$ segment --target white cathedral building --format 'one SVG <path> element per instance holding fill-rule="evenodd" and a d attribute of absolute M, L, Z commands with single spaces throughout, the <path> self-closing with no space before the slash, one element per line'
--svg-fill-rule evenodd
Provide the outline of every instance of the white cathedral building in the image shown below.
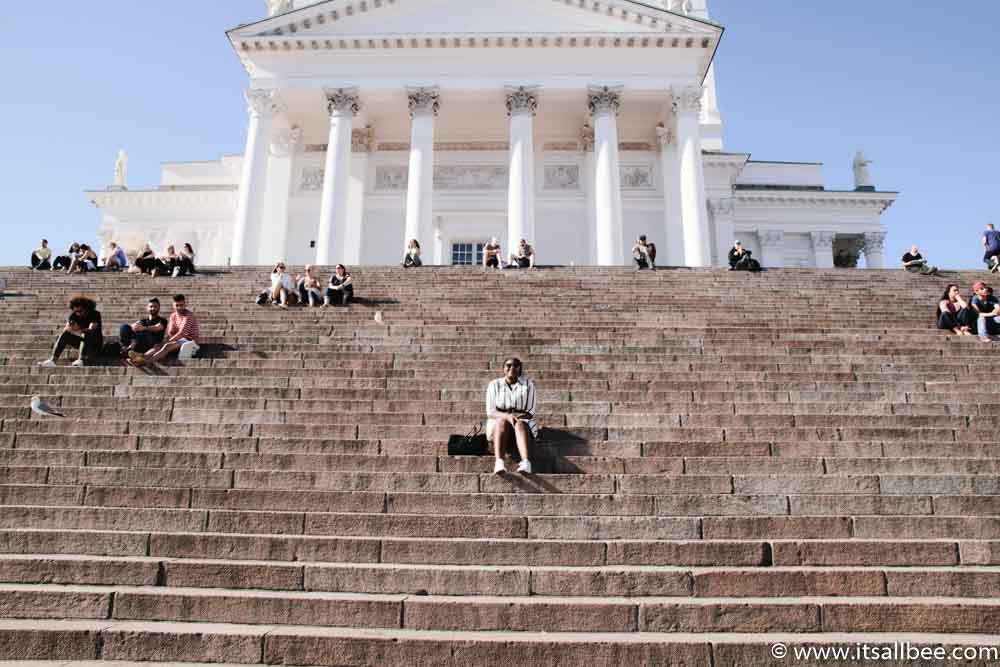
<path fill-rule="evenodd" d="M 249 75 L 246 154 L 207 161 L 163 164 L 161 185 L 155 190 L 128 190 L 121 155 L 115 186 L 85 194 L 101 210 L 100 243 L 116 240 L 131 251 L 147 240 L 159 251 L 168 244 L 193 243 L 201 265 L 266 265 L 282 259 L 295 264 L 385 265 L 400 262 L 407 240 L 419 239 L 425 264 L 478 263 L 486 240 L 498 236 L 506 252 L 523 237 L 535 246 L 540 264 L 625 265 L 635 238 L 644 233 L 659 247 L 659 264 L 700 267 L 724 264 L 733 240 L 739 238 L 768 267 L 825 267 L 864 255 L 868 268 L 882 267 L 885 230 L 880 217 L 897 195 L 871 188 L 863 156 L 856 159 L 856 191 L 825 190 L 819 163 L 758 162 L 745 153 L 725 151 L 713 63 L 724 29 L 711 19 L 704 0 L 271 0 L 267 18 L 229 30 L 228 37 Z"/>

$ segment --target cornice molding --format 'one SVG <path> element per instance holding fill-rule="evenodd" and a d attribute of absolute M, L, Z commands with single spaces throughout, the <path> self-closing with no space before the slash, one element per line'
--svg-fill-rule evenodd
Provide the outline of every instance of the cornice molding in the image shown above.
<path fill-rule="evenodd" d="M 528 33 L 497 33 L 466 34 L 460 37 L 446 33 L 428 34 L 364 35 L 345 37 L 304 38 L 273 35 L 237 38 L 234 42 L 240 52 L 300 53 L 307 51 L 403 50 L 412 49 L 503 48 L 630 48 L 655 49 L 698 49 L 709 51 L 714 49 L 713 39 L 707 38 L 651 35 L 647 33 L 611 35 L 604 33 L 581 33 L 572 35 Z"/>
<path fill-rule="evenodd" d="M 811 191 L 803 192 L 781 191 L 756 191 L 752 192 L 736 191 L 736 198 L 740 204 L 787 208 L 813 207 L 818 208 L 868 208 L 877 209 L 880 214 L 888 209 L 896 200 L 896 193 L 866 193 Z"/>
<path fill-rule="evenodd" d="M 238 196 L 238 186 L 218 186 L 218 189 L 188 190 L 172 190 L 168 189 L 133 191 L 89 191 L 84 193 L 97 208 L 105 209 L 124 206 L 181 207 L 202 206 L 235 207 Z"/>

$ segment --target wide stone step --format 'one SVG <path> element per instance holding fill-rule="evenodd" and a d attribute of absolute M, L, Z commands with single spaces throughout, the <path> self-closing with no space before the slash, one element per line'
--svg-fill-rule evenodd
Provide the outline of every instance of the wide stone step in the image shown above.
<path fill-rule="evenodd" d="M 0 585 L 0 606 L 6 619 L 53 618 L 131 621 L 202 622 L 457 631 L 705 633 L 728 632 L 929 632 L 942 628 L 937 616 L 947 615 L 946 628 L 950 633 L 993 633 L 1000 618 L 1000 601 L 974 600 L 954 598 L 885 598 L 861 597 L 836 599 L 799 597 L 776 600 L 772 598 L 746 598 L 736 602 L 726 598 L 630 598 L 609 596 L 600 598 L 531 597 L 464 597 L 257 591 L 149 587 L 18 585 Z"/>
<path fill-rule="evenodd" d="M 544 667 L 577 664 L 610 667 L 626 664 L 711 664 L 721 667 L 782 664 L 773 657 L 776 643 L 790 653 L 811 648 L 839 648 L 849 651 L 862 645 L 885 648 L 891 658 L 894 644 L 901 650 L 941 647 L 943 655 L 968 656 L 967 664 L 986 665 L 1000 657 L 993 634 L 870 633 L 560 633 L 501 631 L 447 631 L 272 625 L 117 621 L 58 621 L 54 620 L 0 620 L 0 658 L 11 660 L 80 660 L 176 661 L 200 663 L 228 661 L 243 664 L 286 664 L 336 667 L 349 664 L 401 667 L 439 665 L 443 667 L 466 667 L 470 665 L 529 664 Z"/>
<path fill-rule="evenodd" d="M 465 596 L 560 596 L 579 597 L 610 596 L 645 597 L 760 597 L 831 596 L 948 597 L 993 598 L 1000 595 L 1000 568 L 979 566 L 953 567 L 822 567 L 780 566 L 764 568 L 707 568 L 628 566 L 567 567 L 549 566 L 478 566 L 399 564 L 335 563 L 298 564 L 264 561 L 141 558 L 50 555 L 0 555 L 0 583 L 154 586 L 363 593 Z"/>

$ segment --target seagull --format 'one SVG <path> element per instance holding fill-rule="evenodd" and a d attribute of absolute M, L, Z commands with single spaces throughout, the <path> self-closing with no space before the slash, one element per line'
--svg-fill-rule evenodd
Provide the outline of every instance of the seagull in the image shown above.
<path fill-rule="evenodd" d="M 65 415 L 56 411 L 39 397 L 39 396 L 31 396 L 30 405 L 32 412 L 45 417 L 65 417 Z"/>
<path fill-rule="evenodd" d="M 374 319 L 375 322 L 380 324 L 384 323 L 383 313 L 380 310 L 375 312 Z"/>

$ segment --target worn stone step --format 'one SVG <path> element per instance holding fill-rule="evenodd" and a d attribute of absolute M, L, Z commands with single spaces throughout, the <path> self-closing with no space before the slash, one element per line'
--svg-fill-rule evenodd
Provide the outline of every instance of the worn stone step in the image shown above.
<path fill-rule="evenodd" d="M 721 667 L 774 664 L 773 646 L 779 643 L 789 651 L 811 647 L 889 646 L 907 644 L 916 649 L 942 647 L 946 651 L 973 649 L 974 663 L 987 664 L 1000 656 L 991 634 L 823 633 L 577 633 L 442 631 L 395 629 L 365 629 L 195 623 L 93 621 L 4 620 L 0 622 L 0 658 L 15 660 L 132 660 L 148 664 L 155 661 L 216 662 L 227 660 L 243 664 L 282 664 L 337 666 L 346 663 L 402 667 L 416 664 L 461 667 L 502 663 L 553 666 L 563 664 L 585 664 L 604 667 L 626 664 L 713 664 Z"/>

